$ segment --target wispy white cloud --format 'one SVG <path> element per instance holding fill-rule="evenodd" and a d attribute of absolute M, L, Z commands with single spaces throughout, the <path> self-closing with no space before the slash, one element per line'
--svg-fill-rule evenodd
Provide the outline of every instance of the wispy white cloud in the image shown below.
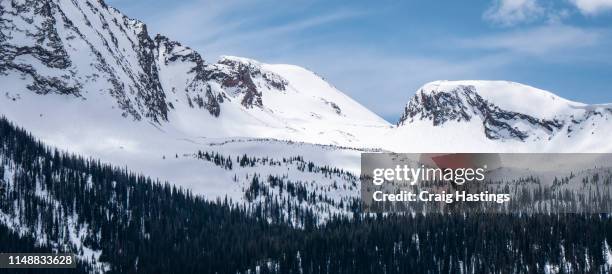
<path fill-rule="evenodd" d="M 536 0 L 494 0 L 492 4 L 485 12 L 483 16 L 488 21 L 505 26 L 509 26 L 524 22 L 532 21 L 536 19 L 544 13 L 544 8 L 540 6 Z"/>
<path fill-rule="evenodd" d="M 572 14 L 578 14 L 573 10 L 577 10 L 582 14 L 590 16 L 598 15 L 612 10 L 612 0 L 568 0 L 564 1 L 548 0 L 493 0 L 489 8 L 483 14 L 483 18 L 488 21 L 497 25 L 506 26 L 514 26 L 523 23 L 527 23 L 539 21 L 552 22 L 558 23 Z"/>
<path fill-rule="evenodd" d="M 569 50 L 579 50 L 598 46 L 603 42 L 606 36 L 604 30 L 589 28 L 582 28 L 558 24 L 551 24 L 542 26 L 479 37 L 467 39 L 465 38 L 459 39 L 458 45 L 465 48 L 469 48 L 491 50 L 500 50 L 537 56 L 554 55 L 558 58 L 569 57 L 567 56 L 559 56 L 558 52 L 566 52 Z"/>
<path fill-rule="evenodd" d="M 246 13 L 240 18 L 228 18 L 231 13 L 239 11 L 249 4 L 236 1 L 218 1 L 213 4 L 208 1 L 203 1 L 187 2 L 181 5 L 177 5 L 168 10 L 165 10 L 157 16 L 156 20 L 148 22 L 157 32 L 170 34 L 176 39 L 191 43 L 201 40 L 206 40 L 211 39 L 221 34 L 234 32 L 258 20 L 257 16 L 252 14 Z"/>
<path fill-rule="evenodd" d="M 262 26 L 246 30 L 236 31 L 231 33 L 227 33 L 222 37 L 204 42 L 201 46 L 212 52 L 222 52 L 232 48 L 236 51 L 241 52 L 247 49 L 252 52 L 257 50 L 266 51 L 276 51 L 286 47 L 303 43 L 307 40 L 312 39 L 312 37 L 300 37 L 300 32 L 309 29 L 324 26 L 332 23 L 357 17 L 364 15 L 363 11 L 347 10 L 343 10 L 293 20 L 282 25 Z M 276 43 L 270 43 L 270 41 L 276 41 Z"/>
<path fill-rule="evenodd" d="M 264 0 L 260 1 L 241 1 L 235 0 L 219 1 L 197 0 L 175 5 L 154 16 L 155 20 L 147 20 L 148 24 L 154 32 L 171 35 L 173 39 L 197 49 L 209 60 L 216 59 L 219 55 L 240 54 L 256 58 L 261 53 L 274 51 L 293 46 L 312 38 L 308 36 L 300 36 L 300 32 L 345 20 L 367 15 L 366 11 L 349 8 L 337 9 L 317 13 L 311 12 L 299 13 L 309 8 L 310 2 L 276 2 Z M 273 20 L 281 20 L 280 24 Z"/>
<path fill-rule="evenodd" d="M 612 11 L 612 0 L 570 0 L 583 14 L 590 15 L 596 15 L 608 11 Z"/>

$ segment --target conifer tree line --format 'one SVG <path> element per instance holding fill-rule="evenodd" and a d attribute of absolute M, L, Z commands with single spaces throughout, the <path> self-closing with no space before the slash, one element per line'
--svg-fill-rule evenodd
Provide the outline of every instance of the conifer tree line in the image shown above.
<path fill-rule="evenodd" d="M 301 214 L 303 226 L 297 227 L 281 221 L 271 221 L 271 210 L 264 210 L 263 206 L 283 208 L 282 202 L 265 195 L 269 201 L 251 205 L 235 204 L 227 199 L 209 201 L 184 189 L 91 159 L 65 153 L 45 146 L 23 130 L 0 117 L 0 220 L 13 220 L 0 223 L 0 252 L 71 252 L 81 256 L 77 270 L 46 273 L 84 273 L 100 272 L 105 268 L 110 273 L 468 273 L 545 273 L 550 270 L 560 273 L 605 273 L 612 270 L 612 218 L 601 214 L 504 214 L 413 214 L 407 215 L 355 214 L 351 217 L 334 215 L 327 223 L 319 223 L 315 213 Z M 91 263 L 87 250 L 101 251 L 98 260 L 105 265 Z M 310 199 L 295 185 L 294 194 L 305 199 Z M 75 231 L 83 231 L 76 240 L 83 245 L 73 243 Z M 258 178 L 279 185 L 278 179 Z M 232 158 L 232 168 L 241 163 Z M 28 273 L 45 273 L 38 270 Z"/>
<path fill-rule="evenodd" d="M 267 157 L 262 157 L 248 156 L 246 153 L 240 156 L 236 156 L 235 161 L 241 167 L 272 166 L 291 165 L 295 165 L 297 170 L 302 172 L 317 173 L 323 174 L 326 177 L 337 177 L 349 181 L 354 182 L 358 180 L 357 176 L 340 168 L 327 166 L 319 166 L 311 161 L 305 161 L 302 156 L 296 156 L 287 158 L 283 156 L 282 160 L 277 160 Z M 228 170 L 232 170 L 233 164 L 232 157 L 228 155 L 224 155 L 217 152 L 211 151 L 211 152 L 199 150 L 195 155 L 196 158 L 211 162 L 218 166 L 223 167 Z"/>

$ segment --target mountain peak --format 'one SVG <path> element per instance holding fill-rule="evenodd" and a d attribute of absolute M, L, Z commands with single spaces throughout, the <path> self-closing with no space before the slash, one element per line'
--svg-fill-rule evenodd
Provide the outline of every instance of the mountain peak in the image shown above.
<path fill-rule="evenodd" d="M 465 87 L 469 87 L 486 101 L 506 110 L 532 115 L 541 118 L 546 118 L 551 119 L 558 113 L 573 107 L 582 107 L 586 106 L 585 104 L 571 101 L 558 96 L 551 92 L 520 83 L 508 81 L 476 80 L 464 80 L 454 81 L 440 80 L 428 83 L 422 86 L 417 92 L 427 94 L 445 92 L 450 92 Z M 543 104 L 548 107 L 542 109 Z"/>
<path fill-rule="evenodd" d="M 588 125 L 591 129 L 599 124 L 605 124 L 612 110 L 605 106 L 590 106 L 580 103 L 569 101 L 550 92 L 518 83 L 505 81 L 485 81 L 468 80 L 464 81 L 436 81 L 428 83 L 421 87 L 407 105 L 398 123 L 398 127 L 405 127 L 417 123 L 430 123 L 437 128 L 456 123 L 480 124 L 485 134 L 488 139 L 512 139 L 523 141 L 551 140 L 556 137 L 564 135 L 570 137 L 585 129 Z"/>

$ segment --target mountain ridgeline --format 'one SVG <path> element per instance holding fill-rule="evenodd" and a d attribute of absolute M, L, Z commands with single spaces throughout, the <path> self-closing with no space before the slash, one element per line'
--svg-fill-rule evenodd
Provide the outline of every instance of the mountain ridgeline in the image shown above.
<path fill-rule="evenodd" d="M 1 20 L 0 25 L 0 80 L 8 85 L 2 86 L 3 104 L 31 104 L 38 99 L 27 97 L 32 94 L 60 97 L 66 103 L 101 115 L 120 115 L 131 120 L 149 122 L 159 127 L 171 127 L 187 133 L 195 131 L 218 134 L 222 136 L 246 136 L 269 137 L 262 130 L 254 131 L 237 126 L 235 130 L 217 131 L 218 125 L 231 123 L 250 125 L 265 129 L 279 128 L 287 140 L 309 131 L 324 131 L 338 136 L 337 127 L 345 135 L 356 135 L 354 125 L 385 127 L 387 122 L 344 95 L 313 73 L 297 66 L 264 64 L 251 59 L 227 56 L 216 62 L 206 62 L 198 52 L 162 35 L 151 36 L 146 25 L 140 21 L 129 18 L 100 0 L 73 1 L 63 0 L 23 1 L 3 1 L 0 5 Z M 336 127 L 319 127 L 322 120 Z M 195 121 L 187 125 L 178 124 L 187 120 Z M 304 111 L 295 111 L 298 105 L 303 107 Z"/>
<path fill-rule="evenodd" d="M 136 20 L 129 19 L 101 1 L 45 1 L 11 1 L 2 3 L 2 17 L 13 19 L 0 21 L 3 60 L 0 64 L 0 73 L 7 74 L 11 71 L 17 71 L 28 80 L 27 89 L 40 94 L 53 93 L 87 98 L 86 90 L 96 90 L 96 85 L 115 99 L 123 114 L 137 120 L 146 118 L 159 123 L 168 121 L 168 112 L 173 109 L 173 102 L 168 101 L 167 93 L 176 91 L 177 87 L 163 85 L 159 75 L 161 67 L 177 63 L 187 66 L 190 78 L 187 84 L 179 88 L 180 92 L 184 92 L 190 106 L 204 108 L 213 115 L 219 116 L 220 106 L 229 95 L 212 91 L 208 81 L 214 81 L 227 88 L 235 88 L 235 96 L 243 96 L 241 102 L 245 107 L 262 106 L 260 94 L 255 88 L 252 77 L 262 77 L 277 88 L 284 88 L 283 82 L 276 76 L 227 60 L 212 65 L 206 64 L 198 53 L 160 35 L 150 38 L 146 25 Z M 31 56 L 49 70 L 45 71 L 23 61 L 22 56 Z"/>

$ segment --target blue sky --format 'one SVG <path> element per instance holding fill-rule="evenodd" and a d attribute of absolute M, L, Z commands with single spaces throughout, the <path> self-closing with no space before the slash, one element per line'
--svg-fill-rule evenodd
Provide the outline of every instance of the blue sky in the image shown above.
<path fill-rule="evenodd" d="M 263 62 L 296 64 L 311 69 L 328 80 L 332 84 L 386 119 L 395 122 L 407 101 L 422 84 L 435 80 L 480 79 L 516 81 L 551 91 L 566 98 L 587 103 L 612 103 L 612 0 L 482 0 L 460 1 L 261 1 L 144 0 L 106 0 L 109 4 L 121 10 L 129 16 L 144 21 L 149 27 L 151 34 L 160 33 L 198 50 L 209 61 L 215 61 L 219 55 L 233 55 L 253 58 Z"/>

